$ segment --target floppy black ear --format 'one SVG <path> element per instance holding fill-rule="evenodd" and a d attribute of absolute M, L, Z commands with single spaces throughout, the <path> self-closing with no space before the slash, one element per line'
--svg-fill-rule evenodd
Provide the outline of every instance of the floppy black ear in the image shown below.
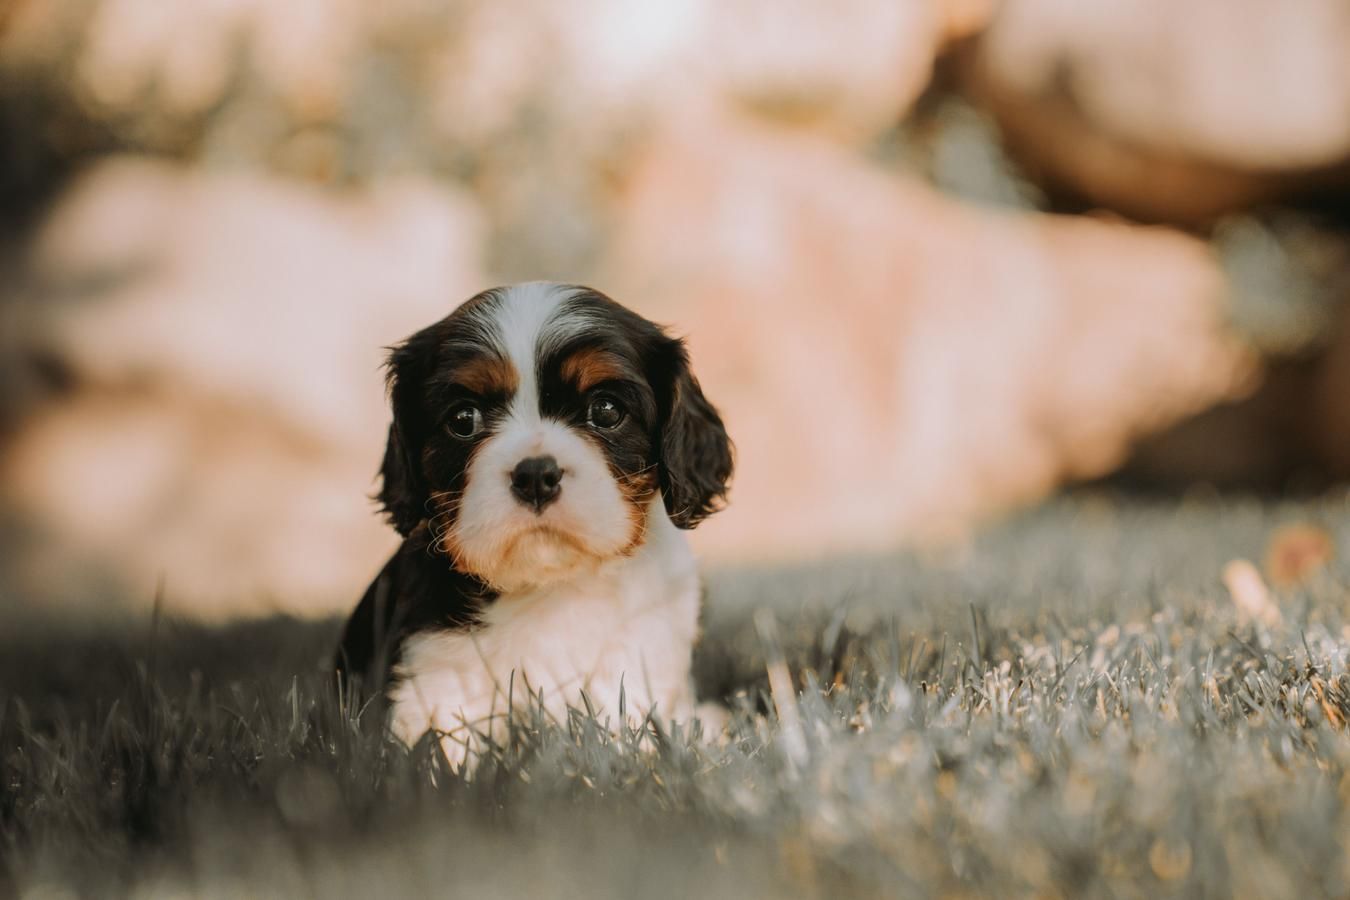
<path fill-rule="evenodd" d="M 689 529 L 720 508 L 727 491 L 733 468 L 733 448 L 719 415 L 704 395 L 698 382 L 690 370 L 687 352 L 682 341 L 669 339 L 663 354 L 667 389 L 662 406 L 661 457 L 659 481 L 667 511 L 678 528 Z"/>
<path fill-rule="evenodd" d="M 387 363 L 389 392 L 393 415 L 383 462 L 380 471 L 381 487 L 376 497 L 394 528 L 405 537 L 427 516 L 426 505 L 429 498 L 429 490 L 421 465 L 422 448 L 426 438 L 426 416 L 423 397 L 425 379 L 430 369 L 430 356 L 436 345 L 425 330 L 393 349 Z"/>

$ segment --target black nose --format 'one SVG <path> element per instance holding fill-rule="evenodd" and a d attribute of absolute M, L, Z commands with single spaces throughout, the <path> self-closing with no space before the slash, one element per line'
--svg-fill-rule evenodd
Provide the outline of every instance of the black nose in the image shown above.
<path fill-rule="evenodd" d="M 553 456 L 540 456 L 525 459 L 519 462 L 511 474 L 511 484 L 513 493 L 524 504 L 532 507 L 538 512 L 555 499 L 560 492 L 560 483 L 562 472 Z"/>

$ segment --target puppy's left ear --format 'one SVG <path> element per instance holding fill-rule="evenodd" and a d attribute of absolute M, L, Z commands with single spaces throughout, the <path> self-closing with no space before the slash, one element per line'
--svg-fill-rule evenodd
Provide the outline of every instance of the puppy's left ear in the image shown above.
<path fill-rule="evenodd" d="M 722 507 L 733 469 L 733 447 L 718 413 L 704 395 L 690 368 L 687 351 L 681 340 L 666 338 L 660 355 L 666 391 L 658 391 L 661 420 L 659 482 L 668 514 L 677 528 L 690 529 Z"/>

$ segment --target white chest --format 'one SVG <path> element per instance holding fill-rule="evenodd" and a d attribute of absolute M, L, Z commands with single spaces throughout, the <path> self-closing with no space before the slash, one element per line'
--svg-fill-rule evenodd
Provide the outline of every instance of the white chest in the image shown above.
<path fill-rule="evenodd" d="M 395 735 L 410 745 L 431 728 L 443 734 L 442 744 L 451 762 L 462 762 L 474 749 L 478 734 L 502 739 L 510 709 L 537 702 L 559 721 L 565 721 L 567 707 L 584 708 L 582 693 L 603 720 L 607 715 L 617 726 L 621 692 L 626 716 L 635 722 L 654 709 L 665 719 L 687 719 L 693 710 L 689 663 L 697 634 L 700 591 L 696 569 L 683 534 L 662 515 L 649 531 L 647 542 L 634 556 L 601 564 L 594 572 L 565 583 L 500 596 L 485 612 L 481 626 L 464 632 L 429 632 L 409 638 L 403 649 L 396 686 L 391 692 L 390 726 Z"/>

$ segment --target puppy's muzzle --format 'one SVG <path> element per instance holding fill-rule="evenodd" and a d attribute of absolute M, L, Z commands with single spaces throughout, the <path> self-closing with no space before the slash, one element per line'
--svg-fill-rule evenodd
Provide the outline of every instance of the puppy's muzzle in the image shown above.
<path fill-rule="evenodd" d="M 519 462 L 511 473 L 511 485 L 514 496 L 523 504 L 531 507 L 538 513 L 559 496 L 561 489 L 560 484 L 563 473 L 554 456 L 539 456 L 525 459 Z"/>

